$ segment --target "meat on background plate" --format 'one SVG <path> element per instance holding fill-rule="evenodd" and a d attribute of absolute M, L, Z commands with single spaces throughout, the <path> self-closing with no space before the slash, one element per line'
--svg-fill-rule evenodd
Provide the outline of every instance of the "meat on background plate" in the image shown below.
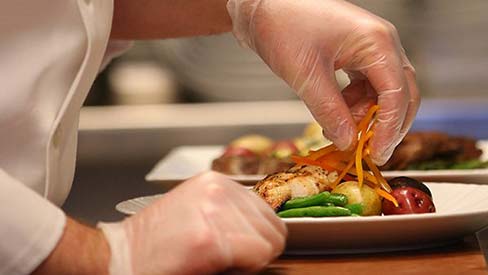
<path fill-rule="evenodd" d="M 406 170 L 411 166 L 422 162 L 431 161 L 436 161 L 441 160 L 447 162 L 456 162 L 477 159 L 481 156 L 482 151 L 476 147 L 476 140 L 468 137 L 450 136 L 448 134 L 439 132 L 413 132 L 406 135 L 403 141 L 398 145 L 389 161 L 380 169 L 385 170 Z"/>

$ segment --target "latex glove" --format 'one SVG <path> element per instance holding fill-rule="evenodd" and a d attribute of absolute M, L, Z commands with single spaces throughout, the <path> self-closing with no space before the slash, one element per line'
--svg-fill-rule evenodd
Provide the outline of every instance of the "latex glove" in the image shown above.
<path fill-rule="evenodd" d="M 100 224 L 111 249 L 110 274 L 211 274 L 228 270 L 247 271 L 257 271 L 281 254 L 284 248 L 287 231 L 284 224 L 264 201 L 242 186 L 217 173 L 208 172 L 185 182 L 139 213 L 119 223 L 111 224 Z"/>
<path fill-rule="evenodd" d="M 256 51 L 275 73 L 282 78 L 293 88 L 305 103 L 324 130 L 324 135 L 331 140 L 342 150 L 347 149 L 357 141 L 357 132 L 355 119 L 361 118 L 369 107 L 377 101 L 380 107 L 374 136 L 371 141 L 372 157 L 377 164 L 384 164 L 410 128 L 419 106 L 420 101 L 413 68 L 405 55 L 397 32 L 392 24 L 362 9 L 347 2 L 338 0 L 229 0 L 227 6 L 230 15 L 233 21 L 233 33 L 240 42 Z M 335 78 L 335 72 L 338 68 L 347 72 L 352 83 L 341 92 Z"/>

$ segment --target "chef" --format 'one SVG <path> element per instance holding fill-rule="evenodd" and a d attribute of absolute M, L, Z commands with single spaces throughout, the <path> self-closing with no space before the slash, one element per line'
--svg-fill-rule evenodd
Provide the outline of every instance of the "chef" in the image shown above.
<path fill-rule="evenodd" d="M 18 0 L 0 2 L 0 237 L 0 274 L 208 274 L 227 270 L 256 271 L 265 266 L 283 251 L 287 232 L 285 226 L 265 203 L 222 175 L 210 172 L 199 175 L 182 184 L 145 210 L 119 223 L 101 223 L 95 228 L 88 227 L 65 215 L 59 208 L 69 193 L 74 173 L 79 110 L 104 60 L 126 46 L 122 40 L 162 38 L 212 34 L 231 31 L 242 46 L 253 49 L 272 70 L 294 89 L 324 129 L 324 134 L 342 150 L 352 146 L 356 138 L 355 122 L 374 101 L 380 105 L 375 133 L 371 142 L 373 159 L 378 164 L 384 163 L 410 127 L 419 105 L 414 69 L 406 57 L 395 28 L 384 20 L 343 0 L 178 0 Z M 340 92 L 334 76 L 336 69 L 343 69 L 350 77 L 352 83 Z"/>

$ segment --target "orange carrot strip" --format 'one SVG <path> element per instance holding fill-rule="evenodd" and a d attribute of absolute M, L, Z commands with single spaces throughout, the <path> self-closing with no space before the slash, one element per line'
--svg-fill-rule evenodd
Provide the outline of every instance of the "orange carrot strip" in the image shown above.
<path fill-rule="evenodd" d="M 371 159 L 368 154 L 366 154 L 363 159 L 364 159 L 366 163 L 373 173 L 381 187 L 382 188 L 389 193 L 391 193 L 392 189 L 391 188 L 385 179 L 382 175 L 380 171 L 376 165 L 375 165 Z"/>
<path fill-rule="evenodd" d="M 291 157 L 294 163 L 295 162 L 297 164 L 312 165 L 316 166 L 320 166 L 321 164 L 321 163 L 315 160 L 309 159 L 310 158 L 294 155 Z"/>
<path fill-rule="evenodd" d="M 328 154 L 337 150 L 337 147 L 333 144 L 332 144 L 315 151 L 311 151 L 307 157 L 313 160 L 316 160 Z"/>
<path fill-rule="evenodd" d="M 389 193 L 383 190 L 378 187 L 376 187 L 375 190 L 378 194 L 379 195 L 385 199 L 391 201 L 397 208 L 399 205 L 396 199 Z"/>
<path fill-rule="evenodd" d="M 330 187 L 335 188 L 346 175 L 350 169 L 351 169 L 354 164 L 355 160 L 352 156 L 348 163 L 344 168 L 332 185 L 332 186 Z"/>
<path fill-rule="evenodd" d="M 362 154 L 365 143 L 372 137 L 373 133 L 374 132 L 370 131 L 366 133 L 361 133 L 361 136 L 358 143 L 355 157 L 355 161 L 359 187 L 361 187 L 364 179 L 362 163 Z"/>
<path fill-rule="evenodd" d="M 369 181 L 365 181 L 364 183 L 373 189 L 377 188 L 377 185 Z"/>
<path fill-rule="evenodd" d="M 364 181 L 368 181 L 376 185 L 378 185 L 378 182 L 376 178 L 371 174 L 367 171 L 363 171 Z M 354 168 L 351 169 L 347 172 L 352 175 L 357 176 L 357 174 Z"/>
<path fill-rule="evenodd" d="M 341 159 L 324 159 L 320 160 L 317 160 L 321 163 L 328 165 L 333 166 L 337 168 L 342 170 L 345 169 L 347 162 L 347 161 L 345 162 Z M 349 158 L 346 159 L 349 160 Z"/>
<path fill-rule="evenodd" d="M 341 171 L 346 169 L 347 166 L 348 165 L 341 162 L 330 162 L 324 163 L 326 162 L 321 162 L 321 165 L 327 165 L 337 170 L 341 170 Z M 365 179 L 373 183 L 378 184 L 378 183 L 375 177 L 367 171 L 364 171 L 363 175 Z M 347 170 L 347 173 L 353 175 L 353 176 L 357 176 L 357 171 L 355 170 L 356 169 L 352 167 Z"/>
<path fill-rule="evenodd" d="M 315 159 L 322 162 L 326 161 L 324 162 L 348 162 L 345 160 L 349 159 L 350 155 L 350 152 L 339 151 L 335 151 L 328 154 L 317 159 Z"/>
<path fill-rule="evenodd" d="M 370 124 L 374 114 L 379 110 L 379 106 L 377 105 L 373 105 L 368 111 L 364 117 L 358 125 L 358 131 L 366 131 L 369 125 Z"/>

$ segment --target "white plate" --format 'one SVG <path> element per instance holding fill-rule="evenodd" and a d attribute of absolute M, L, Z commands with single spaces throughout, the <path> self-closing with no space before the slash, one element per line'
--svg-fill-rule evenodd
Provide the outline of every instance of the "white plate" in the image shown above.
<path fill-rule="evenodd" d="M 428 183 L 429 187 L 432 191 L 437 213 L 408 215 L 360 217 L 310 218 L 300 218 L 284 219 L 289 231 L 287 247 L 287 254 L 330 254 L 376 252 L 415 249 L 440 245 L 458 240 L 479 230 L 488 225 L 488 185 L 445 183 Z M 150 196 L 130 200 L 119 203 L 115 208 L 119 211 L 126 214 L 133 214 L 154 201 L 158 197 Z"/>
<path fill-rule="evenodd" d="M 206 171 L 211 169 L 212 160 L 221 155 L 223 151 L 223 146 L 182 146 L 174 149 L 154 167 L 150 173 L 146 176 L 146 180 L 152 182 L 157 182 L 172 185 L 176 184 L 201 172 Z M 423 181 L 440 182 L 460 182 L 488 184 L 488 169 L 472 169 L 468 170 L 439 170 L 417 171 L 386 171 L 383 173 L 385 177 L 390 178 L 400 176 L 409 176 Z M 237 176 L 231 175 L 229 177 L 246 185 L 253 185 L 264 177 L 264 175 L 241 175 Z M 482 160 L 488 160 L 488 141 L 480 141 L 477 146 L 483 150 Z"/>
<path fill-rule="evenodd" d="M 143 208 L 152 203 L 156 200 L 163 196 L 163 194 L 159 194 L 157 195 L 147 196 L 130 199 L 119 203 L 115 206 L 115 209 L 120 212 L 127 215 L 132 215 L 143 209 Z"/>

